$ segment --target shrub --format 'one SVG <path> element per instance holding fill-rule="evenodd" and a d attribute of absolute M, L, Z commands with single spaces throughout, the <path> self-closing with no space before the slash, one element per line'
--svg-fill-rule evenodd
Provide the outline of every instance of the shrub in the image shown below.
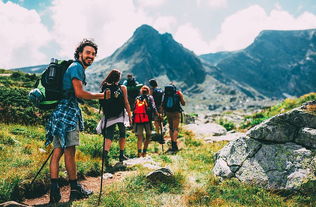
<path fill-rule="evenodd" d="M 236 128 L 235 124 L 231 121 L 229 121 L 226 119 L 220 119 L 216 121 L 218 122 L 217 123 L 221 125 L 228 131 L 232 130 Z"/>

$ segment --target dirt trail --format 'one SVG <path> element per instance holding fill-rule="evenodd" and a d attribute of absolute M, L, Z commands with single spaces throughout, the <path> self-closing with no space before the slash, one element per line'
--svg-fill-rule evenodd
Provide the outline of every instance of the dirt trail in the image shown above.
<path fill-rule="evenodd" d="M 99 194 L 100 188 L 100 177 L 86 177 L 86 180 L 83 180 L 79 182 L 86 188 L 93 191 L 95 195 L 96 194 Z M 103 179 L 103 193 L 106 188 L 106 186 L 112 183 L 120 181 L 125 178 L 125 177 L 130 176 L 136 172 L 137 171 L 121 171 L 115 173 L 112 178 Z M 38 198 L 24 200 L 22 203 L 26 204 L 30 206 L 46 206 L 48 204 L 49 200 L 49 193 L 48 193 Z M 69 185 L 61 188 L 61 192 L 62 196 L 60 203 L 67 203 L 69 200 L 70 189 Z"/>

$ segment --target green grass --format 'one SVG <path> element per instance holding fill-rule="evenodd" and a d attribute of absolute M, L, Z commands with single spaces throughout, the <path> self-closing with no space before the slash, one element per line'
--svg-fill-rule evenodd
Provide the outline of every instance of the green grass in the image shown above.
<path fill-rule="evenodd" d="M 261 111 L 248 116 L 246 116 L 244 121 L 241 125 L 240 129 L 248 129 L 254 126 L 259 124 L 264 121 L 274 116 L 279 114 L 284 113 L 302 105 L 304 103 L 310 101 L 316 100 L 316 93 L 310 93 L 305 95 L 304 95 L 296 99 L 286 99 L 282 102 L 274 106 L 268 108 Z"/>

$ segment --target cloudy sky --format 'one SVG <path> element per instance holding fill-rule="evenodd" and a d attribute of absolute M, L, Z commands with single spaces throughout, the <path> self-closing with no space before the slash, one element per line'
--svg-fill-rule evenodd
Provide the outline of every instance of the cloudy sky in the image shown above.
<path fill-rule="evenodd" d="M 78 42 L 84 38 L 93 38 L 99 46 L 98 60 L 109 56 L 119 47 L 131 37 L 136 28 L 143 24 L 149 24 L 162 33 L 168 32 L 172 34 L 175 40 L 198 55 L 220 51 L 229 51 L 241 49 L 251 44 L 260 31 L 268 29 L 281 30 L 291 30 L 316 28 L 316 5 L 315 0 L 0 0 L 0 58 L 0 68 L 9 68 L 22 67 L 47 63 L 51 57 L 62 58 L 73 58 L 73 53 Z"/>

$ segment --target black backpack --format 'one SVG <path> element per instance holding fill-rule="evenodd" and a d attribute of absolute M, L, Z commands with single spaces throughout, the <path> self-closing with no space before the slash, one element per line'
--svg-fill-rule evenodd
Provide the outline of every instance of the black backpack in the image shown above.
<path fill-rule="evenodd" d="M 136 87 L 137 83 L 136 85 L 136 81 L 135 78 L 131 78 L 133 79 L 127 79 L 127 81 L 126 86 L 129 87 Z"/>
<path fill-rule="evenodd" d="M 29 100 L 41 109 L 54 109 L 57 105 L 59 100 L 63 98 L 64 94 L 63 89 L 63 79 L 65 71 L 69 68 L 68 67 L 75 61 L 71 60 L 62 60 L 58 61 L 57 59 L 52 58 L 51 62 L 34 85 L 35 89 L 31 90 L 29 94 Z"/>
<path fill-rule="evenodd" d="M 154 88 L 153 91 L 153 97 L 157 108 L 159 108 L 161 106 L 163 95 L 163 90 L 160 88 Z"/>
<path fill-rule="evenodd" d="M 163 109 L 167 112 L 181 112 L 183 111 L 180 105 L 180 98 L 178 94 L 177 93 L 176 87 L 173 85 L 166 85 L 165 88 L 162 103 Z"/>
<path fill-rule="evenodd" d="M 100 107 L 102 110 L 105 117 L 105 118 L 118 117 L 124 110 L 125 103 L 124 102 L 124 97 L 123 93 L 121 89 L 121 85 L 119 83 L 118 85 L 114 84 L 108 85 L 106 82 L 102 87 L 102 88 L 101 92 L 104 93 L 104 99 L 99 99 Z M 106 96 L 107 90 L 110 90 L 110 98 L 106 100 Z"/>

